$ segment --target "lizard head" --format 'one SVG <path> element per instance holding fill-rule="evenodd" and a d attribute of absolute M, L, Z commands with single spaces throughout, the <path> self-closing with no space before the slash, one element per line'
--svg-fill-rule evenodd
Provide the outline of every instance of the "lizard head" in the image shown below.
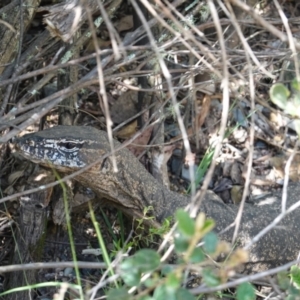
<path fill-rule="evenodd" d="M 23 137 L 17 138 L 14 142 L 16 150 L 24 157 L 34 162 L 47 166 L 52 166 L 60 170 L 65 171 L 77 169 L 84 167 L 99 157 L 99 144 L 102 140 L 99 140 L 99 131 L 90 127 L 64 126 L 57 126 L 46 130 L 30 134 L 24 135 Z M 103 148 L 106 143 L 101 143 Z M 92 150 L 97 149 L 97 152 Z"/>

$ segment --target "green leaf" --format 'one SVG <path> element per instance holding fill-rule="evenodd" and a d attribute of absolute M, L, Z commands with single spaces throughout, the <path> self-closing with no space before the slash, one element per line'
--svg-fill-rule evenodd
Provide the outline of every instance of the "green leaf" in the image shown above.
<path fill-rule="evenodd" d="M 134 256 L 130 257 L 122 262 L 120 266 L 120 272 L 121 276 L 126 284 L 130 286 L 138 285 L 140 282 L 141 274 L 155 269 L 160 265 L 160 257 L 154 250 L 148 249 L 143 249 L 138 251 Z"/>
<path fill-rule="evenodd" d="M 193 263 L 199 263 L 203 261 L 204 261 L 205 257 L 205 255 L 202 249 L 200 248 L 195 248 L 192 253 L 190 257 L 190 262 Z"/>
<path fill-rule="evenodd" d="M 154 250 L 150 249 L 143 249 L 138 251 L 134 256 L 130 257 L 122 262 L 120 266 L 120 272 L 121 276 L 125 283 L 129 286 L 139 285 L 142 273 L 151 271 L 156 269 L 160 264 L 160 256 Z"/>
<path fill-rule="evenodd" d="M 297 288 L 293 286 L 289 286 L 288 290 L 287 290 L 289 298 L 288 296 L 286 299 L 294 300 L 298 300 L 300 295 L 299 289 L 297 289 Z"/>
<path fill-rule="evenodd" d="M 188 290 L 183 288 L 179 288 L 176 294 L 176 299 L 179 300 L 183 299 L 186 300 L 194 300 L 196 299 Z"/>
<path fill-rule="evenodd" d="M 215 226 L 215 221 L 212 219 L 208 219 L 210 218 L 206 219 L 204 225 L 202 229 L 202 234 L 205 234 L 211 231 Z"/>
<path fill-rule="evenodd" d="M 290 95 L 290 91 L 284 85 L 280 83 L 277 83 L 272 86 L 270 90 L 270 97 L 272 102 L 280 108 L 283 109 L 285 109 L 287 104 L 287 101 Z"/>
<path fill-rule="evenodd" d="M 187 212 L 182 209 L 180 209 L 176 211 L 176 219 L 178 223 L 178 229 L 184 234 L 190 237 L 191 237 L 194 235 L 195 231 L 195 221 L 191 218 Z"/>
<path fill-rule="evenodd" d="M 163 265 L 162 269 L 161 270 L 161 274 L 164 276 L 174 271 L 175 267 L 176 266 L 170 265 Z"/>
<path fill-rule="evenodd" d="M 178 254 L 180 254 L 184 252 L 188 249 L 189 245 L 189 238 L 180 233 L 179 234 L 179 235 L 175 237 L 174 243 L 175 245 L 175 249 Z"/>
<path fill-rule="evenodd" d="M 164 299 L 172 300 L 176 300 L 176 289 L 168 288 L 168 286 L 166 285 L 161 285 L 156 288 L 154 292 L 153 297 L 156 300 L 166 300 Z"/>
<path fill-rule="evenodd" d="M 155 299 L 147 295 L 146 296 L 142 296 L 142 297 L 138 299 L 140 300 L 151 300 Z"/>
<path fill-rule="evenodd" d="M 291 86 L 294 90 L 299 92 L 300 90 L 300 82 L 296 79 L 298 78 L 294 78 L 291 83 Z"/>
<path fill-rule="evenodd" d="M 143 280 L 143 285 L 144 285 L 148 288 L 152 288 L 156 286 L 157 284 L 157 280 L 156 280 L 151 277 L 149 278 L 144 281 Z"/>
<path fill-rule="evenodd" d="M 299 289 L 300 287 L 300 268 L 296 266 L 292 266 L 291 268 L 291 272 L 290 275 L 291 279 L 295 286 Z"/>
<path fill-rule="evenodd" d="M 291 116 L 295 116 L 296 110 L 296 108 L 293 102 L 294 101 L 289 100 L 286 105 L 284 111 L 288 114 L 293 115 Z"/>
<path fill-rule="evenodd" d="M 134 286 L 139 284 L 140 283 L 141 273 L 137 267 L 135 266 L 135 262 L 133 257 L 130 257 L 122 262 L 120 266 L 120 274 L 125 283 L 130 286 Z"/>
<path fill-rule="evenodd" d="M 204 236 L 203 240 L 204 242 L 204 247 L 203 245 L 204 250 L 208 252 L 210 254 L 214 253 L 216 250 L 218 242 L 218 237 L 214 232 L 210 232 Z"/>
<path fill-rule="evenodd" d="M 240 300 L 254 300 L 256 298 L 255 294 L 255 290 L 251 284 L 246 282 L 247 283 L 242 283 L 237 289 L 237 299 Z"/>
<path fill-rule="evenodd" d="M 129 300 L 133 297 L 132 296 L 128 294 L 128 292 L 125 287 L 121 287 L 123 288 L 115 289 L 110 289 L 107 295 L 107 299 L 110 300 Z"/>
<path fill-rule="evenodd" d="M 208 286 L 216 286 L 220 284 L 220 280 L 211 270 L 207 269 L 206 269 L 204 270 L 203 271 L 203 279 Z"/>
<path fill-rule="evenodd" d="M 287 272 L 283 271 L 277 274 L 277 278 L 278 282 L 280 288 L 284 290 L 287 290 L 290 285 L 290 280 L 289 280 Z"/>
<path fill-rule="evenodd" d="M 180 278 L 179 278 L 174 274 L 176 273 L 171 273 L 167 276 L 166 285 L 169 287 L 167 288 L 171 288 L 177 290 L 180 286 Z"/>
<path fill-rule="evenodd" d="M 196 173 L 195 184 L 197 187 L 204 177 L 206 172 L 210 165 L 214 154 L 215 149 L 208 148 L 201 162 L 198 167 Z M 188 188 L 188 194 L 190 191 L 191 187 Z"/>
<path fill-rule="evenodd" d="M 155 251 L 151 249 L 142 249 L 137 252 L 133 257 L 134 261 L 134 267 L 139 269 L 138 270 L 141 272 L 148 272 L 156 269 L 160 264 L 160 255 Z"/>

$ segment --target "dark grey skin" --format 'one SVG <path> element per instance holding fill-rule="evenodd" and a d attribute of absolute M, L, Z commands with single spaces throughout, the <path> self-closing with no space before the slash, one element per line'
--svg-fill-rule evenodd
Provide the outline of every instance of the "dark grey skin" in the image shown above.
<path fill-rule="evenodd" d="M 66 174 L 70 174 L 98 160 L 91 168 L 73 178 L 82 184 L 92 189 L 97 195 L 101 201 L 107 201 L 133 217 L 142 217 L 144 207 L 152 206 L 155 219 L 158 225 L 165 217 L 173 216 L 177 208 L 186 207 L 190 202 L 190 197 L 172 192 L 151 176 L 134 156 L 125 148 L 116 151 L 115 155 L 119 172 L 115 173 L 113 169 L 111 159 L 108 155 L 111 151 L 106 133 L 90 127 L 58 126 L 43 131 L 27 135 L 16 140 L 15 145 L 18 152 L 26 158 L 39 164 L 52 167 Z M 243 271 L 252 273 L 269 269 L 296 259 L 300 248 L 300 211 L 297 209 L 284 218 L 281 223 L 270 231 L 254 245 L 250 247 L 250 258 Z M 269 200 L 269 204 L 259 205 L 245 204 L 238 240 L 239 245 L 243 247 L 264 228 L 268 225 L 281 213 L 281 195 L 275 194 Z M 203 201 L 200 206 L 200 210 L 216 221 L 215 232 L 220 233 L 229 226 L 234 223 L 238 209 L 236 205 L 226 205 L 212 191 L 207 191 Z M 299 184 L 289 187 L 288 207 L 300 200 L 300 187 Z M 231 243 L 233 232 L 233 227 L 219 236 L 223 239 Z M 122 145 L 115 141 L 115 150 Z"/>

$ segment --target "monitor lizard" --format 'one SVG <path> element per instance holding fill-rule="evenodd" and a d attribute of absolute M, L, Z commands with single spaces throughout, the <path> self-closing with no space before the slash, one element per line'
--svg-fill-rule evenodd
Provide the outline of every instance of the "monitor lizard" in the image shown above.
<path fill-rule="evenodd" d="M 120 143 L 115 140 L 115 156 L 119 172 L 114 172 L 111 160 L 109 140 L 106 132 L 91 127 L 75 126 L 57 126 L 46 130 L 26 135 L 15 140 L 16 150 L 24 157 L 43 166 L 50 166 L 63 173 L 69 174 L 93 164 L 90 168 L 86 169 L 80 174 L 75 175 L 74 179 L 95 192 L 102 202 L 104 198 L 131 216 L 140 218 L 143 214 L 143 208 L 153 206 L 153 215 L 158 225 L 166 217 L 174 215 L 176 209 L 184 207 L 190 204 L 190 196 L 177 193 L 169 190 L 154 178 L 131 153 L 127 148 L 122 148 Z M 275 227 L 250 247 L 249 263 L 245 265 L 245 271 L 249 272 L 262 271 L 296 259 L 300 245 L 300 224 L 299 219 L 300 211 L 297 209 L 286 216 L 279 226 Z M 275 194 L 265 205 L 255 205 L 245 204 L 238 240 L 239 246 L 245 246 L 264 228 L 276 218 L 281 210 L 280 195 Z M 233 225 L 228 231 L 223 230 L 233 224 L 238 210 L 238 206 L 225 204 L 211 191 L 207 191 L 199 209 L 216 222 L 215 231 L 221 233 L 220 237 L 230 243 L 232 239 Z M 289 191 L 296 191 L 289 198 L 288 207 L 298 201 L 300 189 L 299 184 Z"/>

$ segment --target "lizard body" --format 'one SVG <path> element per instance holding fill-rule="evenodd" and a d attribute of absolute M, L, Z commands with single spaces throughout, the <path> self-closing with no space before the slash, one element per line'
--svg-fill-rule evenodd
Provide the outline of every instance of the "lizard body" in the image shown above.
<path fill-rule="evenodd" d="M 126 149 L 120 149 L 114 153 L 119 171 L 115 174 L 110 157 L 101 159 L 101 156 L 111 152 L 110 148 L 108 138 L 106 133 L 91 127 L 73 126 L 58 126 L 53 129 L 51 129 L 24 136 L 16 141 L 16 149 L 26 158 L 45 166 L 50 166 L 62 172 L 69 174 L 77 170 L 87 166 L 100 159 L 99 161 L 85 172 L 73 178 L 83 185 L 90 188 L 101 198 L 105 198 L 111 201 L 116 206 L 133 216 L 141 217 L 145 207 L 152 206 L 157 220 L 161 221 L 166 217 L 170 215 L 169 211 L 172 205 L 185 207 L 189 202 L 189 197 L 178 194 L 168 190 L 161 184 L 156 181 L 144 168 L 134 156 Z M 118 148 L 121 144 L 115 141 L 115 147 Z"/>
<path fill-rule="evenodd" d="M 178 208 L 184 207 L 190 203 L 190 197 L 170 191 L 147 172 L 137 159 L 126 149 L 119 149 L 121 144 L 115 141 L 116 160 L 119 171 L 114 173 L 110 156 L 110 148 L 108 138 L 106 133 L 90 127 L 64 126 L 57 126 L 50 129 L 35 133 L 26 135 L 16 140 L 15 145 L 18 152 L 26 158 L 45 166 L 50 166 L 64 173 L 71 173 L 92 164 L 90 168 L 73 178 L 82 184 L 92 189 L 99 197 L 107 199 L 112 204 L 120 208 L 126 213 L 135 217 L 142 217 L 144 207 L 153 206 L 153 214 L 157 221 L 161 222 L 165 217 L 172 216 Z M 246 266 L 247 272 L 262 271 L 289 261 L 296 259 L 300 244 L 300 226 L 299 222 L 300 210 L 296 209 L 281 221 L 280 226 L 276 226 L 249 248 L 250 252 L 249 262 Z M 241 246 L 247 245 L 257 234 L 274 220 L 281 211 L 280 195 L 274 195 L 267 204 L 261 206 L 245 204 L 238 241 Z M 225 232 L 222 231 L 234 223 L 238 209 L 236 205 L 225 205 L 212 191 L 207 191 L 203 201 L 200 206 L 200 210 L 216 221 L 215 231 L 221 234 L 221 238 L 230 242 L 232 238 L 233 226 Z M 300 184 L 291 187 L 288 207 L 300 200 Z"/>

